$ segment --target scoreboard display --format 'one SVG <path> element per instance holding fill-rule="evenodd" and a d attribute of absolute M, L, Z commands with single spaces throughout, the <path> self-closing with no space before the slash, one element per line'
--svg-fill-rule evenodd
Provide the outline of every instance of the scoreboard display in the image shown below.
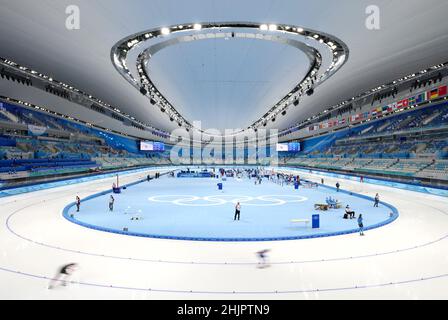
<path fill-rule="evenodd" d="M 290 142 L 292 143 L 288 143 L 288 152 L 300 152 L 301 150 L 301 144 L 298 142 Z"/>
<path fill-rule="evenodd" d="M 160 142 L 148 141 L 141 141 L 140 144 L 140 150 L 143 151 L 165 151 L 165 147 L 164 143 Z"/>
<path fill-rule="evenodd" d="M 288 152 L 289 148 L 288 150 L 288 144 L 278 143 L 277 146 L 276 151 L 279 152 Z"/>
<path fill-rule="evenodd" d="M 289 143 L 278 143 L 277 146 L 277 152 L 289 152 L 296 153 L 301 151 L 301 143 L 299 142 L 291 142 Z"/>

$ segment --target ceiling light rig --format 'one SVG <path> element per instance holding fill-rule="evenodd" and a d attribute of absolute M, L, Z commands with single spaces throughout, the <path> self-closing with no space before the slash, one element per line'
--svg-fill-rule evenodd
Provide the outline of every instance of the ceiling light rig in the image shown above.
<path fill-rule="evenodd" d="M 89 106 L 93 103 L 98 105 L 111 111 L 111 112 L 119 114 L 119 116 L 127 119 L 143 130 L 148 131 L 153 134 L 168 139 L 170 136 L 169 132 L 156 128 L 148 123 L 144 123 L 123 112 L 118 108 L 111 105 L 93 96 L 63 82 L 57 80 L 50 76 L 38 72 L 25 66 L 22 66 L 10 60 L 0 57 L 0 67 L 4 66 L 21 74 L 27 76 L 25 84 L 32 86 L 34 80 L 40 81 L 48 85 L 50 84 L 54 87 L 65 90 L 70 92 L 69 100 L 73 99 L 77 101 L 87 101 L 85 104 Z M 41 110 L 47 111 L 49 110 L 43 109 Z"/>
<path fill-rule="evenodd" d="M 139 90 L 143 87 L 153 96 L 157 96 L 158 100 L 157 107 L 162 106 L 169 118 L 174 119 L 183 126 L 189 129 L 193 127 L 160 92 L 151 80 L 146 67 L 151 57 L 157 50 L 153 49 L 155 42 L 162 48 L 164 44 L 155 40 L 167 37 L 165 46 L 176 44 L 182 41 L 193 41 L 211 37 L 216 37 L 224 32 L 225 38 L 236 37 L 249 38 L 248 34 L 257 35 L 257 39 L 281 42 L 296 46 L 300 50 L 306 53 L 310 61 L 310 67 L 305 77 L 289 92 L 262 117 L 247 128 L 254 129 L 266 125 L 268 121 L 274 121 L 279 114 L 284 114 L 289 107 L 298 105 L 302 96 L 306 95 L 311 96 L 317 87 L 337 72 L 346 62 L 349 56 L 349 50 L 345 43 L 336 37 L 325 33 L 299 26 L 269 23 L 231 22 L 213 23 L 203 23 L 189 23 L 156 28 L 139 33 L 121 40 L 112 48 L 111 59 L 118 72 Z M 137 58 L 136 64 L 138 75 L 134 76 L 125 64 L 131 56 Z M 327 50 L 332 58 L 324 60 L 322 51 Z M 134 50 L 140 50 L 139 54 L 129 54 Z M 202 33 L 203 37 L 193 37 L 197 33 Z"/>

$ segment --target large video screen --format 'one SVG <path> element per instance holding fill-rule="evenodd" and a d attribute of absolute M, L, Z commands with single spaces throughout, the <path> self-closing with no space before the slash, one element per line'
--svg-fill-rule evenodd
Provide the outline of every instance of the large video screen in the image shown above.
<path fill-rule="evenodd" d="M 148 141 L 141 141 L 140 144 L 140 150 L 143 151 L 165 151 L 165 147 L 164 143 L 160 142 Z"/>
<path fill-rule="evenodd" d="M 292 142 L 288 144 L 288 151 L 291 152 L 300 152 L 301 150 L 301 146 L 300 142 Z"/>
<path fill-rule="evenodd" d="M 278 151 L 276 152 L 287 152 L 289 151 L 288 144 L 278 143 L 277 146 L 276 150 Z"/>
<path fill-rule="evenodd" d="M 300 152 L 301 150 L 301 146 L 300 142 L 292 142 L 288 143 L 278 143 L 277 146 L 277 152 Z"/>

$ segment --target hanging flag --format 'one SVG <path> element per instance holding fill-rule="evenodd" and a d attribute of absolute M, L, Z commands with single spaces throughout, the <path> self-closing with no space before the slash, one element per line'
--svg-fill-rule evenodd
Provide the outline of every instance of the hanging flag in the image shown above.
<path fill-rule="evenodd" d="M 403 108 L 407 108 L 409 105 L 409 99 L 406 99 L 402 100 L 402 102 Z"/>
<path fill-rule="evenodd" d="M 440 96 L 444 96 L 448 94 L 447 90 L 447 86 L 446 85 L 444 86 L 439 87 L 438 91 L 438 95 Z"/>
<path fill-rule="evenodd" d="M 438 93 L 438 89 L 434 89 L 430 91 L 428 91 L 428 96 L 430 100 L 431 100 L 435 99 L 439 97 Z"/>
<path fill-rule="evenodd" d="M 418 104 L 426 101 L 427 99 L 426 92 L 419 94 L 416 98 L 416 103 Z"/>
<path fill-rule="evenodd" d="M 408 99 L 408 102 L 409 106 L 412 106 L 416 104 L 416 97 L 412 97 Z"/>
<path fill-rule="evenodd" d="M 399 109 L 403 108 L 403 101 L 398 101 L 397 104 L 397 109 Z"/>

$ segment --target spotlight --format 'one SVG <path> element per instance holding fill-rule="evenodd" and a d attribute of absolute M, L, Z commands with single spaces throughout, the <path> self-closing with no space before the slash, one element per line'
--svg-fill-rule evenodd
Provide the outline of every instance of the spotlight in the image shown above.
<path fill-rule="evenodd" d="M 263 126 L 266 127 L 267 126 L 267 122 L 263 123 Z"/>
<path fill-rule="evenodd" d="M 270 25 L 269 26 L 269 31 L 276 31 L 278 27 L 276 26 L 278 25 L 272 24 Z"/>
<path fill-rule="evenodd" d="M 152 97 L 150 100 L 150 102 L 153 106 L 154 105 L 157 103 L 156 100 L 155 101 Z"/>
<path fill-rule="evenodd" d="M 174 118 L 170 117 L 170 121 L 173 122 L 174 120 Z"/>
<path fill-rule="evenodd" d="M 145 87 L 143 85 L 140 89 L 140 91 L 142 95 L 146 95 L 147 93 L 147 91 Z"/>
<path fill-rule="evenodd" d="M 179 122 L 178 121 L 178 126 L 181 127 L 183 125 Z"/>
<path fill-rule="evenodd" d="M 169 35 L 170 33 L 170 29 L 165 27 L 161 29 L 161 34 L 164 35 Z"/>
<path fill-rule="evenodd" d="M 198 31 L 202 29 L 202 25 L 200 24 L 194 24 L 193 29 Z"/>
<path fill-rule="evenodd" d="M 162 108 L 160 109 L 162 113 L 165 113 L 166 109 L 164 107 L 160 107 Z"/>
<path fill-rule="evenodd" d="M 285 109 L 282 113 L 283 117 L 284 116 L 288 113 L 287 112 Z"/>
<path fill-rule="evenodd" d="M 309 97 L 310 96 L 314 94 L 314 90 L 315 89 L 311 88 L 307 90 L 306 93 Z"/>
<path fill-rule="evenodd" d="M 265 31 L 269 30 L 268 29 L 268 25 L 267 24 L 264 24 L 260 25 L 260 30 Z"/>
<path fill-rule="evenodd" d="M 273 119 L 272 117 L 272 122 L 275 122 L 276 120 L 275 116 Z"/>
<path fill-rule="evenodd" d="M 299 104 L 299 100 L 298 99 L 294 101 L 293 104 L 294 106 L 298 106 Z"/>

